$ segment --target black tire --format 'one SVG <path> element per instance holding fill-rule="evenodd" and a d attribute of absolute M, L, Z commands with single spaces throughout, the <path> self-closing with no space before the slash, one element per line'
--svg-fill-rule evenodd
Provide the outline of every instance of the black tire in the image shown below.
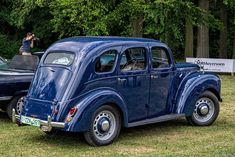
<path fill-rule="evenodd" d="M 205 91 L 195 102 L 195 107 L 193 112 L 191 116 L 186 117 L 186 118 L 190 124 L 197 126 L 208 126 L 214 123 L 214 122 L 217 118 L 219 114 L 220 108 L 219 102 L 217 97 L 211 92 L 209 91 Z M 203 105 L 208 106 L 208 112 L 207 114 L 203 113 L 200 112 L 204 112 L 200 110 L 200 106 L 201 104 L 201 109 Z M 207 112 L 207 109 L 206 110 Z"/>
<path fill-rule="evenodd" d="M 92 116 L 91 121 L 90 127 L 89 131 L 85 132 L 84 133 L 85 140 L 92 146 L 101 146 L 111 144 L 119 135 L 121 127 L 121 119 L 119 111 L 114 107 L 107 105 L 103 106 L 102 106 L 95 111 Z M 104 123 L 106 122 L 106 125 L 108 120 L 108 130 L 102 130 L 103 128 L 107 129 Z M 99 125 L 102 121 L 103 122 L 102 125 L 99 126 Z"/>
<path fill-rule="evenodd" d="M 7 108 L 7 113 L 10 118 L 12 117 L 12 109 L 14 108 L 16 112 L 17 115 L 18 113 L 18 116 L 21 112 L 23 106 L 19 105 L 21 104 L 17 105 L 18 103 L 22 103 L 23 101 L 24 96 L 20 95 L 22 96 L 18 96 L 14 97 L 8 105 Z"/>

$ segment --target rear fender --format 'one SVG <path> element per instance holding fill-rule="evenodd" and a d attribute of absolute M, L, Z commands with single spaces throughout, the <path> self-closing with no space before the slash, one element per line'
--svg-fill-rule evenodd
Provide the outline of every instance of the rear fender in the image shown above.
<path fill-rule="evenodd" d="M 123 125 L 126 126 L 128 125 L 128 121 L 127 108 L 124 101 L 120 95 L 116 92 L 112 90 L 96 90 L 98 91 L 94 91 L 86 96 L 74 106 L 78 109 L 76 113 L 71 122 L 67 123 L 66 131 L 77 132 L 79 132 L 88 131 L 89 127 L 90 127 L 92 114 L 101 106 L 106 104 L 110 104 L 117 108 L 119 111 L 121 115 L 123 121 Z"/>
<path fill-rule="evenodd" d="M 211 91 L 213 93 L 217 96 L 218 100 L 221 100 L 220 95 L 220 81 L 219 77 L 213 74 L 207 73 L 196 72 L 189 75 L 184 78 L 179 88 L 178 92 L 176 96 L 176 102 L 175 113 L 180 114 L 185 114 L 186 116 L 190 116 L 193 112 L 193 110 L 195 106 L 195 102 L 203 92 L 207 91 Z"/>

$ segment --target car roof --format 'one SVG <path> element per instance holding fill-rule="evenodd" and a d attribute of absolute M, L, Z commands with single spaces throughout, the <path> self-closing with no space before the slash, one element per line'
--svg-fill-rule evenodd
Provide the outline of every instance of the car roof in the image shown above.
<path fill-rule="evenodd" d="M 111 36 L 82 36 L 78 37 L 72 37 L 60 40 L 60 42 L 67 41 L 84 42 L 93 42 L 98 41 L 109 42 L 113 42 L 128 41 L 145 42 L 160 42 L 160 41 L 152 39 L 144 38 L 128 37 Z"/>
<path fill-rule="evenodd" d="M 88 36 L 80 37 L 82 36 L 78 37 L 72 37 L 63 39 L 58 41 L 49 47 L 46 52 L 50 51 L 63 50 L 75 52 L 81 52 L 81 50 L 88 52 L 90 50 L 96 47 L 99 47 L 108 44 L 111 46 L 127 44 L 132 44 L 136 43 L 137 44 L 152 43 L 156 43 L 163 44 L 163 43 L 157 40 L 144 38 L 125 37 L 107 36 Z"/>

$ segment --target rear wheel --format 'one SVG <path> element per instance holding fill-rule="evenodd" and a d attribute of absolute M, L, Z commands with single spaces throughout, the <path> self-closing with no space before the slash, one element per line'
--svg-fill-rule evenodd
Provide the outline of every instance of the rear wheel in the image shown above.
<path fill-rule="evenodd" d="M 17 96 L 15 97 L 14 97 L 7 107 L 7 113 L 10 118 L 12 117 L 12 109 L 14 108 L 16 112 L 17 115 L 20 115 L 24 105 L 23 102 L 23 100 L 25 96 Z"/>
<path fill-rule="evenodd" d="M 84 135 L 85 138 L 88 143 L 93 146 L 98 146 L 107 145 L 113 142 L 118 136 L 120 132 L 121 124 L 121 120 L 120 115 L 117 109 L 111 106 L 107 105 L 106 105 L 97 109 L 94 113 L 92 117 L 92 119 L 89 131 L 85 132 Z"/>
<path fill-rule="evenodd" d="M 202 126 L 206 126 L 210 125 L 215 121 L 218 116 L 220 108 L 219 107 L 219 102 L 216 96 L 212 93 L 208 91 L 206 91 L 201 95 L 195 103 L 195 107 L 193 112 L 191 116 L 185 118 L 193 125 Z"/>

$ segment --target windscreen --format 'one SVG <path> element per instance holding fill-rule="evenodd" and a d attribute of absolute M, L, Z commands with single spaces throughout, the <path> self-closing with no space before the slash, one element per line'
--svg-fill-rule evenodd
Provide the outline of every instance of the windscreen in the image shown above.
<path fill-rule="evenodd" d="M 73 53 L 67 52 L 52 52 L 50 53 L 49 53 L 46 57 L 44 61 L 44 64 L 48 64 L 63 65 L 67 66 L 71 65 L 74 60 L 75 55 Z"/>
<path fill-rule="evenodd" d="M 39 58 L 38 57 L 33 55 L 29 56 L 23 55 L 15 55 L 12 59 L 9 65 L 9 69 L 13 69 L 28 70 L 35 71 L 39 62 Z"/>
<path fill-rule="evenodd" d="M 4 62 L 0 57 L 0 64 L 4 64 Z"/>

